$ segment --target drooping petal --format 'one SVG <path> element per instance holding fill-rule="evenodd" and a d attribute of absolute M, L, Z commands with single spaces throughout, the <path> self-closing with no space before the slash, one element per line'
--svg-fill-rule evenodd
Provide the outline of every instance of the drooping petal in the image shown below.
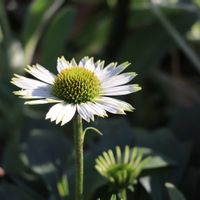
<path fill-rule="evenodd" d="M 93 114 L 99 116 L 103 117 L 107 116 L 106 112 L 103 108 L 99 106 L 95 103 L 89 102 L 88 101 L 85 105 L 86 109 L 90 110 Z"/>
<path fill-rule="evenodd" d="M 77 111 L 81 117 L 83 119 L 87 121 L 88 123 L 90 120 L 87 114 L 83 108 L 81 107 L 83 106 L 77 105 Z"/>
<path fill-rule="evenodd" d="M 54 121 L 56 120 L 56 124 L 61 122 L 61 125 L 63 125 L 70 121 L 73 117 L 76 111 L 76 106 L 71 104 L 59 103 L 51 107 L 47 114 L 46 115 L 46 119 L 51 119 L 49 120 Z"/>
<path fill-rule="evenodd" d="M 63 126 L 66 122 L 67 122 L 71 120 L 74 115 L 76 110 L 75 108 L 76 107 L 71 104 L 66 104 L 60 112 L 56 119 L 56 124 L 60 123 L 61 121 Z M 65 121 L 62 120 L 65 118 Z"/>
<path fill-rule="evenodd" d="M 57 71 L 60 73 L 62 70 L 70 67 L 70 63 L 62 56 L 62 57 L 57 59 Z"/>
<path fill-rule="evenodd" d="M 46 115 L 46 119 L 50 119 L 51 122 L 56 120 L 56 119 L 60 113 L 64 108 L 64 104 L 63 103 L 60 103 L 56 104 L 50 108 L 47 114 Z"/>
<path fill-rule="evenodd" d="M 124 110 L 120 107 L 115 105 L 116 104 L 114 104 L 107 102 L 106 102 L 101 99 L 100 98 L 97 102 L 99 103 L 99 107 L 100 106 L 107 111 L 114 114 L 125 114 Z"/>
<path fill-rule="evenodd" d="M 89 120 L 90 122 L 90 120 L 94 121 L 94 117 L 95 113 L 93 111 L 88 105 L 88 103 L 83 103 L 80 105 L 82 109 L 83 109 L 86 114 L 87 112 L 87 117 Z"/>
<path fill-rule="evenodd" d="M 51 91 L 51 87 L 48 85 L 44 87 L 40 87 L 33 89 L 27 90 L 23 90 L 15 91 L 14 94 L 19 96 L 25 99 L 35 99 L 40 98 L 38 99 L 43 98 L 48 98 L 52 97 Z"/>
<path fill-rule="evenodd" d="M 59 103 L 64 101 L 58 99 L 54 99 L 54 97 L 50 97 L 52 98 L 43 99 L 33 100 L 26 101 L 25 104 L 30 105 L 44 104 L 55 103 Z"/>
<path fill-rule="evenodd" d="M 36 78 L 46 83 L 53 84 L 54 81 L 56 76 L 46 69 L 40 65 L 38 64 L 31 66 L 27 66 L 25 69 L 28 73 L 32 75 Z"/>
<path fill-rule="evenodd" d="M 115 86 L 117 87 L 103 88 L 103 90 L 102 95 L 109 96 L 113 96 L 124 95 L 139 91 L 140 89 L 141 91 L 141 87 L 137 84 L 131 84 L 131 85 Z"/>
<path fill-rule="evenodd" d="M 12 77 L 11 83 L 12 83 L 18 87 L 22 89 L 36 89 L 34 88 L 49 86 L 48 84 L 40 81 L 29 78 L 26 78 L 26 77 L 15 74 L 14 77 L 13 79 Z"/>
<path fill-rule="evenodd" d="M 82 118 L 88 122 L 90 122 L 90 118 L 91 120 L 93 118 L 93 114 L 88 111 L 85 107 L 84 104 L 80 104 L 78 105 L 77 106 L 77 110 L 79 114 L 81 117 Z"/>
<path fill-rule="evenodd" d="M 123 111 L 132 111 L 135 109 L 130 104 L 124 101 L 116 99 L 109 97 L 101 97 L 99 101 L 104 103 L 105 105 L 109 105 L 116 108 L 117 109 L 119 109 Z"/>
<path fill-rule="evenodd" d="M 71 120 L 75 114 L 76 110 L 76 106 L 71 104 L 69 104 L 64 108 L 66 108 L 66 112 L 63 117 L 62 120 L 61 126 L 62 126 Z"/>

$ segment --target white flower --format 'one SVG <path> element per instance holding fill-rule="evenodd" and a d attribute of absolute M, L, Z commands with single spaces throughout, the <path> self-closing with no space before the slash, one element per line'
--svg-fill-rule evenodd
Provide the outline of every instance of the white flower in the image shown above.
<path fill-rule="evenodd" d="M 129 104 L 123 101 L 110 97 L 111 96 L 116 96 L 129 94 L 137 91 L 141 89 L 138 84 L 127 84 L 136 76 L 135 72 L 119 74 L 128 67 L 129 63 L 127 62 L 121 64 L 117 66 L 117 63 L 111 63 L 104 68 L 104 61 L 98 61 L 94 63 L 93 58 L 85 57 L 77 64 L 73 58 L 70 63 L 63 57 L 57 59 L 57 68 L 58 74 L 54 75 L 42 66 L 38 64 L 31 66 L 27 66 L 25 70 L 37 79 L 27 78 L 23 76 L 17 75 L 10 81 L 15 85 L 22 89 L 13 93 L 27 100 L 24 104 L 39 104 L 54 103 L 46 115 L 46 119 L 50 119 L 52 121 L 56 121 L 56 124 L 60 123 L 64 125 L 72 119 L 76 112 L 86 121 L 94 120 L 94 115 L 100 116 L 102 117 L 107 116 L 106 111 L 115 114 L 125 114 L 125 111 L 132 111 L 134 108 Z"/>

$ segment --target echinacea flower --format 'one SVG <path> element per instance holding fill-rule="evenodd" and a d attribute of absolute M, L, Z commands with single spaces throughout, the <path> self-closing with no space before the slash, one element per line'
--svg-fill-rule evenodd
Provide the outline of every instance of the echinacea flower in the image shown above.
<path fill-rule="evenodd" d="M 112 153 L 114 152 L 112 150 L 108 150 L 108 152 L 103 152 L 103 155 L 98 156 L 95 167 L 98 172 L 104 177 L 113 185 L 122 188 L 128 188 L 132 189 L 135 187 L 133 187 L 137 182 L 137 180 L 139 176 L 142 171 L 152 158 L 152 157 L 149 156 L 144 158 L 143 152 L 138 148 L 134 146 L 131 150 L 129 146 L 125 146 L 124 152 L 120 152 L 122 151 L 118 145 L 116 148 L 116 153 Z"/>
<path fill-rule="evenodd" d="M 15 74 L 11 82 L 15 85 L 22 89 L 13 93 L 27 100 L 25 103 L 30 105 L 52 103 L 56 104 L 51 107 L 46 115 L 46 119 L 50 119 L 52 121 L 56 121 L 56 124 L 60 123 L 63 125 L 70 121 L 77 112 L 80 116 L 80 117 L 87 121 L 94 120 L 94 115 L 100 116 L 102 117 L 107 116 L 107 112 L 115 114 L 125 114 L 125 111 L 132 111 L 134 108 L 126 102 L 110 97 L 113 96 L 126 95 L 137 91 L 141 89 L 138 84 L 126 84 L 129 82 L 137 75 L 133 72 L 119 74 L 128 67 L 129 63 L 127 62 L 121 64 L 117 66 L 117 63 L 111 63 L 104 68 L 104 61 L 100 61 L 94 62 L 93 58 L 85 57 L 77 64 L 73 58 L 70 63 L 63 57 L 57 59 L 57 70 L 59 74 L 55 75 L 40 65 L 38 64 L 32 66 L 28 66 L 24 69 L 30 74 L 38 80 Z"/>

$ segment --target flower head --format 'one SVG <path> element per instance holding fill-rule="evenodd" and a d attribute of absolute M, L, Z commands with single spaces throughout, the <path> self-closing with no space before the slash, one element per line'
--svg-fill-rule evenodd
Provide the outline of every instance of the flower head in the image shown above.
<path fill-rule="evenodd" d="M 137 91 L 141 89 L 138 84 L 125 84 L 132 80 L 136 75 L 135 72 L 119 74 L 128 67 L 129 63 L 127 62 L 121 64 L 117 66 L 117 63 L 111 63 L 104 68 L 104 61 L 100 61 L 94 62 L 93 58 L 85 57 L 77 64 L 73 58 L 70 63 L 62 57 L 57 59 L 57 68 L 58 74 L 54 75 L 42 66 L 38 64 L 32 66 L 28 66 L 24 69 L 36 79 L 28 78 L 15 74 L 11 82 L 15 85 L 22 89 L 13 93 L 27 100 L 25 104 L 33 105 L 34 104 L 39 104 L 54 103 L 46 115 L 46 119 L 50 119 L 52 121 L 56 121 L 56 124 L 60 123 L 64 125 L 72 119 L 76 112 L 86 121 L 94 120 L 94 115 L 100 116 L 102 117 L 107 116 L 107 112 L 115 114 L 125 114 L 125 111 L 132 111 L 134 108 L 129 104 L 123 101 L 110 97 L 113 96 L 126 95 Z"/>
<path fill-rule="evenodd" d="M 150 161 L 151 157 L 150 156 L 145 158 L 144 159 L 143 153 L 139 148 L 135 147 L 131 149 L 127 145 L 125 148 L 124 152 L 122 153 L 120 148 L 118 145 L 116 148 L 116 153 L 114 154 L 112 150 L 108 150 L 108 152 L 103 152 L 103 155 L 101 155 L 96 159 L 96 163 L 95 167 L 98 172 L 107 179 L 110 183 L 118 188 L 133 188 L 133 187 L 137 182 L 137 180 L 140 174 L 146 165 Z"/>

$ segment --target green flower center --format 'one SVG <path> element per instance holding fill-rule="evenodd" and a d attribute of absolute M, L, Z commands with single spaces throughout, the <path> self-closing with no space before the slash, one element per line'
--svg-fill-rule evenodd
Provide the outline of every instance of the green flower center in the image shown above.
<path fill-rule="evenodd" d="M 84 103 L 89 101 L 93 101 L 95 97 L 99 96 L 101 88 L 100 86 L 100 82 L 99 80 L 94 73 L 84 68 L 74 67 L 73 68 L 69 68 L 65 69 L 58 74 L 54 82 L 52 89 L 52 94 L 57 97 L 69 103 L 75 104 Z"/>

